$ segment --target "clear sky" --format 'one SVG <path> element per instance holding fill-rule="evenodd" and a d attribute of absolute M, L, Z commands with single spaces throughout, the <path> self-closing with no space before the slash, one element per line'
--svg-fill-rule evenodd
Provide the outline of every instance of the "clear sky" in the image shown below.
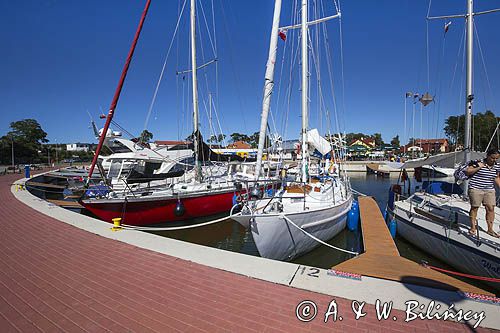
<path fill-rule="evenodd" d="M 10 122 L 26 118 L 35 118 L 40 122 L 51 143 L 94 142 L 87 111 L 102 126 L 99 116 L 101 108 L 107 114 L 121 71 L 146 0 L 26 0 L 20 1 L 0 0 L 0 40 L 2 44 L 0 56 L 0 136 L 8 132 Z M 444 20 L 428 22 L 424 19 L 430 2 L 411 0 L 352 0 L 341 1 L 342 19 L 345 91 L 336 88 L 338 101 L 343 107 L 340 116 L 343 129 L 348 132 L 381 133 L 387 142 L 396 134 L 405 137 L 404 123 L 405 91 L 427 92 L 436 95 L 436 101 L 424 110 L 423 137 L 442 137 L 443 118 L 463 113 L 464 85 L 463 55 L 460 47 L 464 26 L 464 19 L 454 19 L 447 34 L 443 32 Z M 222 129 L 226 134 L 237 132 L 249 134 L 259 130 L 263 83 L 274 4 L 273 0 L 214 0 L 217 49 L 218 88 L 210 88 L 217 103 Z M 115 121 L 136 135 L 143 130 L 146 117 L 183 0 L 153 0 L 115 115 Z M 188 21 L 187 8 L 181 21 L 178 37 L 174 43 L 148 126 L 155 139 L 183 139 L 189 131 L 188 96 L 189 84 L 174 72 L 188 68 Z M 475 17 L 481 49 L 475 47 L 475 112 L 481 112 L 489 108 L 499 116 L 500 82 L 500 13 Z M 199 36 L 205 40 L 202 55 L 201 44 L 198 52 L 200 64 L 211 59 L 206 24 L 212 30 L 211 1 L 201 0 L 207 23 L 198 9 L 200 21 Z M 430 15 L 460 14 L 466 11 L 465 0 L 433 0 Z M 300 124 L 298 108 L 292 107 L 286 137 L 298 138 Z M 476 11 L 500 7 L 500 0 L 476 0 Z M 338 50 L 339 22 L 332 22 L 329 31 L 334 49 Z M 289 24 L 292 0 L 283 0 L 282 26 Z M 206 92 L 200 92 L 202 115 L 201 120 L 206 134 Z M 293 41 L 288 37 L 286 42 L 279 41 L 278 63 L 285 44 Z M 330 15 L 334 12 L 333 1 L 324 1 Z M 417 112 L 415 136 L 420 136 L 420 120 Z M 427 64 L 427 27 L 429 32 L 429 76 Z M 341 65 L 337 60 L 333 65 L 338 79 Z M 213 81 L 215 69 L 206 69 L 212 77 L 206 79 Z M 200 75 L 200 85 L 205 85 L 205 75 Z M 484 73 L 483 58 L 489 75 Z M 413 109 L 408 99 L 408 112 Z"/>

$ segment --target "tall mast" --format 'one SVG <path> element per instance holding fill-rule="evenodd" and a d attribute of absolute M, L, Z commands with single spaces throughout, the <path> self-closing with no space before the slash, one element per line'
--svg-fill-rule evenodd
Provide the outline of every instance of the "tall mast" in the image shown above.
<path fill-rule="evenodd" d="M 262 160 L 264 145 L 265 144 L 268 115 L 270 107 L 271 96 L 274 85 L 274 73 L 277 49 L 278 35 L 281 6 L 281 0 L 276 0 L 275 3 L 274 11 L 269 50 L 268 59 L 265 76 L 264 91 L 262 107 L 261 124 L 260 128 L 256 169 L 255 178 L 259 179 L 262 167 Z"/>
<path fill-rule="evenodd" d="M 466 87 L 465 120 L 465 135 L 464 146 L 466 154 L 466 161 L 468 161 L 470 156 L 470 152 L 473 147 L 471 147 L 472 135 L 472 102 L 474 97 L 472 89 L 473 71 L 473 0 L 467 0 L 468 9 L 467 20 L 467 52 Z"/>
<path fill-rule="evenodd" d="M 308 156 L 307 135 L 308 121 L 308 52 L 307 48 L 308 32 L 307 22 L 308 18 L 308 4 L 307 0 L 302 0 L 302 20 L 301 24 L 302 64 L 302 131 L 301 135 L 302 139 L 302 182 L 307 182 L 308 162 L 309 157 Z"/>
<path fill-rule="evenodd" d="M 151 2 L 151 0 L 148 0 L 143 11 L 142 16 L 137 29 L 128 55 L 116 90 L 113 98 L 107 118 L 95 153 L 93 159 L 89 172 L 87 183 L 89 183 L 95 167 L 98 157 L 100 153 L 108 130 L 114 114 L 114 111 L 118 102 L 125 78 L 127 74 L 130 63 L 146 16 Z"/>
<path fill-rule="evenodd" d="M 201 168 L 200 163 L 198 160 L 199 140 L 200 136 L 199 130 L 198 109 L 198 100 L 197 77 L 196 50 L 196 20 L 195 7 L 196 3 L 195 0 L 191 0 L 190 19 L 191 27 L 190 31 L 191 43 L 191 53 L 192 87 L 193 116 L 193 130 L 194 136 L 193 140 L 194 148 L 194 154 L 196 167 L 195 176 L 196 181 L 201 181 Z"/>

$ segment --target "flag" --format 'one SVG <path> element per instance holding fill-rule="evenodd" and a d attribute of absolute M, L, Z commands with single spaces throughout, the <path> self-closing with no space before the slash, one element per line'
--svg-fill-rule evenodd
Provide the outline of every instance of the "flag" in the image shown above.
<path fill-rule="evenodd" d="M 280 30 L 279 32 L 279 36 L 283 41 L 287 41 L 286 40 L 287 35 L 286 37 L 286 31 L 284 31 Z"/>
<path fill-rule="evenodd" d="M 450 26 L 452 22 L 450 21 L 446 23 L 445 22 L 444 29 L 444 33 L 446 34 L 449 29 Z"/>

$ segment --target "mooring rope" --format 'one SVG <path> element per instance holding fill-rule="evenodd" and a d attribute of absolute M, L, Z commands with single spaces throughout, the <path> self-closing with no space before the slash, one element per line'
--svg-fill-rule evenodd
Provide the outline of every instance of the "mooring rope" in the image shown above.
<path fill-rule="evenodd" d="M 478 280 L 493 282 L 500 283 L 500 279 L 499 278 L 495 278 L 480 276 L 472 275 L 458 272 L 444 269 L 437 267 L 429 265 L 427 262 L 423 261 L 422 266 L 438 271 L 448 273 L 454 275 L 465 277 Z"/>
<path fill-rule="evenodd" d="M 122 228 L 127 230 L 150 231 L 172 231 L 190 229 L 209 225 L 214 224 L 230 219 L 234 216 L 238 216 L 242 213 L 238 213 L 233 215 L 234 214 L 217 219 L 197 224 L 184 226 L 170 227 L 141 227 L 123 224 L 124 225 L 121 225 Z"/>
<path fill-rule="evenodd" d="M 358 252 L 354 252 L 340 248 L 336 247 L 321 240 L 317 238 L 311 234 L 307 232 L 296 224 L 284 214 L 281 214 L 280 217 L 281 217 L 287 221 L 296 228 L 303 232 L 304 233 L 311 238 L 315 240 L 321 244 L 336 250 L 358 256 L 359 254 Z"/>
<path fill-rule="evenodd" d="M 353 188 L 351 188 L 351 191 L 356 194 L 362 196 L 367 196 L 367 195 L 358 191 Z"/>

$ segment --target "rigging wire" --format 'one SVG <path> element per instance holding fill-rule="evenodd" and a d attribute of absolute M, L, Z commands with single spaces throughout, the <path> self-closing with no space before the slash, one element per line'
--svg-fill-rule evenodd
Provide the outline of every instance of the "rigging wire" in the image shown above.
<path fill-rule="evenodd" d="M 232 41 L 231 36 L 228 29 L 228 21 L 226 13 L 223 5 L 221 0 L 220 0 L 221 6 L 221 10 L 223 19 L 224 31 L 229 42 L 228 45 L 230 58 L 230 62 L 233 76 L 236 79 L 232 82 L 235 82 L 234 88 L 236 89 L 237 93 L 238 101 L 240 105 L 240 110 L 245 110 L 247 109 L 244 105 L 241 95 L 241 88 L 239 83 L 243 81 L 239 78 L 239 71 L 236 70 L 234 59 L 235 59 L 233 45 Z M 240 111 L 241 118 L 243 122 L 243 126 L 246 133 L 248 130 L 246 120 L 245 113 Z M 229 7 L 229 11 L 231 11 L 231 2 L 227 2 Z M 232 14 L 231 17 L 235 17 Z M 236 26 L 236 24 L 233 25 Z"/>
<path fill-rule="evenodd" d="M 490 79 L 487 70 L 487 68 L 484 55 L 479 36 L 478 29 L 477 29 L 475 21 L 474 22 L 474 29 L 478 46 L 483 67 L 484 74 L 486 79 L 486 81 L 488 88 L 487 90 L 485 89 L 487 92 L 484 97 L 485 101 L 485 107 L 487 110 L 487 103 L 486 98 L 488 93 L 490 97 L 493 96 L 492 91 Z M 494 101 L 493 97 L 490 99 Z M 493 104 L 493 109 L 495 109 L 494 105 Z"/>
<path fill-rule="evenodd" d="M 174 32 L 167 51 L 162 69 L 159 77 L 157 83 L 149 109 L 145 121 L 143 130 L 146 130 L 156 99 L 157 95 L 164 73 L 173 43 L 179 27 L 179 23 L 180 23 L 187 0 L 184 0 L 184 2 L 174 30 Z"/>

